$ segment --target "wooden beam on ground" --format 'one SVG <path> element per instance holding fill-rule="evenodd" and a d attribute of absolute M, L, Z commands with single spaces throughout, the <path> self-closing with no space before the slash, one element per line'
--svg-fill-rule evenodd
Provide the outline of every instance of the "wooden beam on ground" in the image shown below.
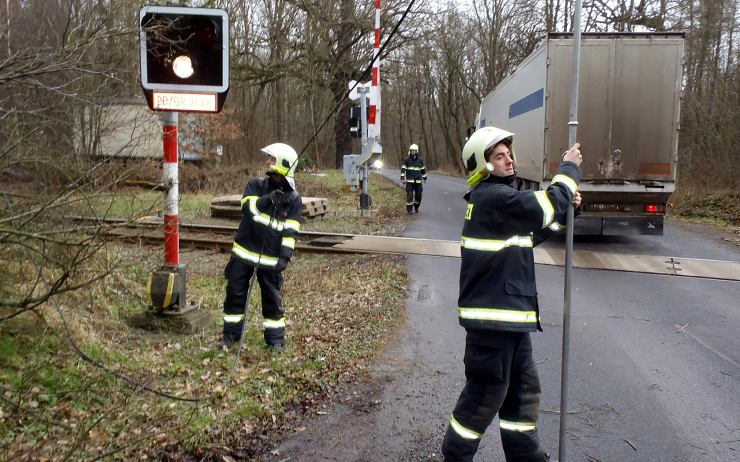
<path fill-rule="evenodd" d="M 225 218 L 241 218 L 241 195 L 228 195 L 213 198 L 210 206 L 211 216 Z M 328 200 L 326 198 L 308 197 L 302 197 L 302 216 L 308 218 L 314 218 L 323 216 L 328 212 L 329 208 Z"/>
<path fill-rule="evenodd" d="M 696 259 L 691 258 L 613 253 L 575 250 L 572 264 L 577 268 L 632 272 L 687 277 L 740 281 L 740 262 L 731 261 Z M 351 235 L 336 233 L 301 233 L 296 248 L 296 252 L 319 253 L 364 253 L 430 256 L 460 258 L 460 241 L 421 239 L 396 237 L 361 235 Z M 223 251 L 231 251 L 233 236 L 217 237 L 196 232 L 186 233 L 180 234 L 180 244 L 184 247 L 219 249 Z M 105 234 L 110 237 L 131 242 L 161 244 L 162 234 L 151 230 L 132 228 L 113 228 Z M 534 249 L 535 264 L 563 266 L 565 259 L 565 250 L 539 247 Z"/>
<path fill-rule="evenodd" d="M 606 252 L 578 251 L 574 252 L 573 266 L 577 268 L 635 272 L 653 274 L 719 279 L 740 281 L 740 262 L 715 260 L 707 260 L 676 257 L 612 253 Z M 377 236 L 356 235 L 351 238 L 324 238 L 314 239 L 304 243 L 304 247 L 309 246 L 317 246 L 329 251 L 352 253 L 382 253 L 408 255 L 421 255 L 460 258 L 460 241 L 435 240 Z M 565 261 L 565 249 L 538 248 L 534 249 L 535 264 L 563 266 Z"/>

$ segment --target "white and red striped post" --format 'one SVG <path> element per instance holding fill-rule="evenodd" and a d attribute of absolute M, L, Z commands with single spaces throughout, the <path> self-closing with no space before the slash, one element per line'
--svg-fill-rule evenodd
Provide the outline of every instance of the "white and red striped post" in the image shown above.
<path fill-rule="evenodd" d="M 374 58 L 372 73 L 370 97 L 368 129 L 368 136 L 371 144 L 375 141 L 380 141 L 381 104 L 381 99 L 379 81 L 380 83 L 380 59 L 379 55 L 380 51 L 381 33 L 380 27 L 381 9 L 381 0 L 375 0 L 375 29 L 373 58 Z"/>
<path fill-rule="evenodd" d="M 179 266 L 179 218 L 178 213 L 179 191 L 178 164 L 178 112 L 164 112 L 162 116 L 163 132 L 163 151 L 164 155 L 163 170 L 163 183 L 168 186 L 165 192 L 164 211 L 164 228 L 165 266 Z"/>

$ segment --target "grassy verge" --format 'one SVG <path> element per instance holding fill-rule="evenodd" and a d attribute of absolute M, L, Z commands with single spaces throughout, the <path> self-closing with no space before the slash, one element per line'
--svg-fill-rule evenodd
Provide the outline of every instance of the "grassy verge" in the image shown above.
<path fill-rule="evenodd" d="M 323 255 L 296 255 L 286 272 L 285 295 L 288 343 L 284 353 L 274 354 L 263 347 L 258 287 L 253 291 L 242 353 L 238 364 L 233 351 L 226 352 L 217 347 L 221 326 L 221 304 L 226 283 L 221 275 L 229 255 L 210 251 L 182 250 L 181 259 L 188 269 L 188 297 L 214 316 L 209 329 L 191 336 L 136 328 L 133 322 L 145 311 L 144 288 L 148 273 L 161 263 L 162 249 L 112 243 L 98 256 L 101 268 L 115 262 L 115 274 L 96 285 L 65 295 L 37 309 L 0 322 L 0 460 L 93 460 L 97 458 L 124 460 L 182 460 L 188 455 L 207 460 L 251 459 L 271 448 L 272 438 L 293 424 L 298 416 L 321 405 L 338 385 L 351 382 L 372 360 L 395 327 L 402 324 L 407 280 L 402 258 L 385 256 Z M 331 171 L 326 177 L 298 178 L 304 196 L 328 195 L 334 212 L 331 217 L 309 223 L 305 228 L 391 234 L 401 232 L 406 218 L 397 219 L 395 211 L 403 211 L 403 193 L 391 183 L 374 176 L 371 191 L 379 211 L 373 219 L 349 218 L 350 210 L 356 208 L 357 193 L 341 192 L 341 174 Z M 101 197 L 95 206 L 113 216 L 141 213 L 141 209 L 157 209 L 160 193 L 132 191 L 117 195 L 110 205 Z M 198 220 L 206 215 L 211 194 L 183 195 L 180 211 L 184 220 Z M 114 372 L 146 386 L 192 402 L 168 398 L 129 385 Z M 75 353 L 72 342 L 87 356 L 110 373 L 85 361 Z"/>
<path fill-rule="evenodd" d="M 705 191 L 696 192 L 688 191 L 674 194 L 671 199 L 675 206 L 670 210 L 669 216 L 686 220 L 697 223 L 707 224 L 736 234 L 740 234 L 740 192 L 731 190 L 709 192 Z"/>

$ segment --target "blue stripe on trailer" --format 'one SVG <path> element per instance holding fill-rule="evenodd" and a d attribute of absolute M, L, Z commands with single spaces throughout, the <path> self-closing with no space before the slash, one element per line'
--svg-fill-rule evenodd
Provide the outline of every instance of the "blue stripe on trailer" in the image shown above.
<path fill-rule="evenodd" d="M 515 102 L 509 106 L 509 119 L 510 119 L 525 113 L 543 106 L 544 102 L 544 87 L 534 92 Z"/>

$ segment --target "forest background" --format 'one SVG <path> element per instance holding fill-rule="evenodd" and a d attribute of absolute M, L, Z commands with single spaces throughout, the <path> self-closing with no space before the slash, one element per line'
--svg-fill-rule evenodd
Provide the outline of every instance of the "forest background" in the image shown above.
<path fill-rule="evenodd" d="M 358 151 L 349 135 L 348 81 L 359 78 L 371 60 L 375 2 L 350 0 L 225 0 L 190 2 L 194 6 L 226 8 L 231 18 L 231 87 L 224 114 L 204 117 L 194 127 L 206 157 L 219 145 L 223 146 L 222 164 L 240 166 L 248 163 L 260 147 L 279 139 L 301 149 L 338 104 L 340 109 L 305 152 L 305 164 L 322 168 L 340 168 L 342 155 Z M 95 111 L 114 101 L 134 98 L 143 101 L 139 80 L 138 10 L 145 2 L 125 0 L 3 0 L 0 37 L 0 168 L 5 175 L 22 165 L 27 173 L 50 158 L 71 177 L 89 167 L 84 161 L 94 156 L 106 128 Z M 382 141 L 387 164 L 398 165 L 410 143 L 419 144 L 429 169 L 461 173 L 460 155 L 466 128 L 473 124 L 479 102 L 537 46 L 548 31 L 571 31 L 572 0 L 483 0 L 453 1 L 417 0 L 382 55 L 381 81 L 383 102 Z M 732 0 L 584 0 L 583 5 L 583 31 L 684 31 L 686 38 L 679 160 L 680 185 L 685 189 L 700 190 L 704 187 L 737 189 L 740 134 L 740 80 L 738 69 L 738 3 Z M 390 0 L 382 2 L 382 29 L 384 41 L 411 2 Z"/>
<path fill-rule="evenodd" d="M 122 162 L 99 154 L 111 127 L 103 116 L 122 102 L 144 101 L 139 81 L 139 45 L 138 10 L 146 2 L 129 0 L 0 0 L 0 352 L 0 373 L 11 371 L 24 379 L 38 370 L 25 367 L 29 357 L 44 358 L 34 349 L 50 331 L 62 331 L 50 308 L 88 318 L 106 327 L 99 331 L 109 335 L 109 318 L 101 315 L 115 307 L 125 289 L 113 250 L 96 237 L 100 227 L 69 223 L 69 213 L 99 213 L 132 193 L 125 187 L 127 179 L 161 180 L 161 143 L 155 146 L 150 161 Z M 222 0 L 190 2 L 192 6 L 225 8 L 229 13 L 231 82 L 225 109 L 220 115 L 181 116 L 181 149 L 200 154 L 206 160 L 199 166 L 181 165 L 180 192 L 194 195 L 238 194 L 249 176 L 262 173 L 260 147 L 280 140 L 300 150 L 306 145 L 301 167 L 338 168 L 343 155 L 358 151 L 357 140 L 350 139 L 348 82 L 361 79 L 372 57 L 375 2 L 368 0 Z M 429 170 L 461 175 L 460 155 L 467 128 L 473 124 L 480 100 L 535 49 L 547 32 L 571 30 L 572 0 L 382 0 L 383 43 L 411 6 L 381 58 L 382 139 L 386 164 L 397 167 L 411 142 L 418 144 Z M 678 208 L 690 214 L 721 218 L 740 230 L 740 58 L 738 3 L 734 0 L 583 0 L 583 31 L 683 31 L 686 39 L 679 148 Z M 4 388 L 0 400 L 0 424 L 7 418 L 7 409 L 30 415 L 13 401 L 13 390 Z M 145 149 L 132 125 L 127 144 L 133 151 Z M 102 303 L 87 296 L 104 286 L 114 292 Z M 33 392 L 36 386 L 28 381 L 19 384 L 17 397 Z M 131 211 L 132 216 L 155 212 L 155 203 Z M 299 173 L 297 182 L 304 188 L 312 179 Z M 214 282 L 213 293 L 220 297 L 223 289 Z M 131 290 L 141 299 L 140 281 Z M 388 215 L 388 222 L 403 223 L 398 217 Z M 11 355 L 20 363 L 6 367 Z M 314 188 L 313 195 L 333 192 Z M 308 142 L 328 118 L 327 126 Z M 396 273 L 385 271 L 389 279 L 398 279 Z M 151 117 L 136 123 L 152 125 Z"/>
<path fill-rule="evenodd" d="M 120 101 L 143 101 L 139 80 L 139 40 L 138 13 L 142 0 L 3 0 L 0 11 L 0 244 L 6 256 L 37 274 L 19 279 L 37 282 L 27 287 L 16 287 L 8 281 L 22 274 L 9 264 L 0 269 L 0 308 L 9 312 L 0 322 L 42 305 L 52 294 L 78 289 L 109 274 L 83 274 L 84 262 L 102 248 L 64 219 L 70 208 L 111 193 L 128 179 L 146 177 L 157 182 L 161 179 L 161 144 L 157 141 L 149 162 L 113 162 L 110 156 L 100 156 L 102 141 L 111 128 L 102 116 Z M 348 0 L 214 0 L 192 2 L 192 6 L 226 8 L 230 17 L 231 88 L 222 114 L 181 118 L 181 149 L 199 149 L 206 160 L 202 167 L 181 169 L 180 192 L 239 193 L 246 178 L 260 173 L 264 160 L 258 148 L 279 140 L 305 151 L 301 167 L 340 168 L 343 155 L 357 151 L 349 132 L 348 82 L 361 79 L 372 58 L 375 2 Z M 382 55 L 382 142 L 387 165 L 399 165 L 410 143 L 418 144 L 429 170 L 462 174 L 459 154 L 481 99 L 538 45 L 547 32 L 571 30 L 572 0 L 469 0 L 464 2 L 431 0 L 383 1 L 382 24 L 385 39 L 401 23 Z M 686 42 L 679 149 L 679 210 L 740 228 L 740 154 L 740 60 L 738 3 L 732 0 L 584 0 L 583 31 L 684 31 Z M 129 147 L 139 147 L 135 127 L 130 127 Z M 51 268 L 46 290 L 39 285 Z M 199 141 L 193 146 L 184 145 L 187 139 Z"/>

